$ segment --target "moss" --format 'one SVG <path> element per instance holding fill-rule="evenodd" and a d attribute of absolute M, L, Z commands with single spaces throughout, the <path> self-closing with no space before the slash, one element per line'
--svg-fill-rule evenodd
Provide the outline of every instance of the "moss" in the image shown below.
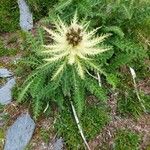
<path fill-rule="evenodd" d="M 113 149 L 118 150 L 139 150 L 140 138 L 138 134 L 127 130 L 118 130 L 117 135 L 116 133 L 115 144 L 115 148 Z"/>
<path fill-rule="evenodd" d="M 19 25 L 19 11 L 18 7 L 17 0 L 0 0 L 0 19 L 1 17 L 0 22 L 0 32 L 6 32 L 13 31 L 17 29 Z"/>

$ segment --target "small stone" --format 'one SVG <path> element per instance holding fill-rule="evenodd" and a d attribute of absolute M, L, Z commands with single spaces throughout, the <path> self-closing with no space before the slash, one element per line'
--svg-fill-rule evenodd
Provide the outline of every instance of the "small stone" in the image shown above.
<path fill-rule="evenodd" d="M 64 143 L 62 138 L 56 139 L 56 143 L 55 141 L 53 148 L 54 146 L 54 150 L 62 150 L 63 149 L 63 145 Z"/>
<path fill-rule="evenodd" d="M 12 100 L 12 92 L 11 91 L 14 86 L 16 82 L 15 83 L 15 78 L 13 78 L 9 80 L 8 81 L 5 85 L 0 88 L 0 104 L 5 105 L 11 102 Z"/>
<path fill-rule="evenodd" d="M 22 114 L 8 130 L 6 136 L 5 144 L 4 149 L 5 150 L 24 150 L 31 139 L 35 128 L 35 124 L 33 120 L 31 118 L 29 114 Z"/>
<path fill-rule="evenodd" d="M 4 78 L 7 77 L 11 77 L 12 75 L 12 73 L 5 68 L 0 68 L 0 77 Z"/>

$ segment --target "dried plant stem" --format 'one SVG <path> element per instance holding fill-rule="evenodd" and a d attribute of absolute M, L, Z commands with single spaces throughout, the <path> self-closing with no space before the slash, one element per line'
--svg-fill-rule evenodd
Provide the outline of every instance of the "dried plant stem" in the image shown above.
<path fill-rule="evenodd" d="M 102 87 L 101 78 L 100 79 L 100 75 L 97 71 L 97 77 L 88 72 L 88 70 L 86 71 L 88 74 L 89 75 L 93 78 L 97 80 L 98 80 L 99 86 Z"/>
<path fill-rule="evenodd" d="M 43 112 L 44 114 L 46 112 L 49 107 L 49 103 L 47 103 L 47 105 Z"/>
<path fill-rule="evenodd" d="M 83 133 L 83 131 L 78 118 L 75 108 L 72 101 L 70 101 L 73 113 L 77 126 L 79 130 L 81 136 L 84 142 L 84 143 L 86 146 L 88 150 L 91 150 L 89 146 Z"/>
<path fill-rule="evenodd" d="M 130 67 L 129 66 L 130 70 L 132 77 L 133 81 L 136 94 L 138 99 L 140 103 L 142 108 L 143 108 L 143 109 L 146 114 L 146 108 L 145 108 L 143 99 L 141 99 L 139 94 L 137 85 L 136 80 L 135 81 L 136 76 L 135 72 L 133 68 Z"/>
<path fill-rule="evenodd" d="M 102 87 L 101 78 L 100 79 L 100 75 L 97 71 L 97 75 L 99 86 Z"/>
<path fill-rule="evenodd" d="M 86 71 L 88 74 L 89 75 L 93 78 L 97 80 L 98 80 L 98 78 L 90 73 L 89 72 L 87 69 Z"/>

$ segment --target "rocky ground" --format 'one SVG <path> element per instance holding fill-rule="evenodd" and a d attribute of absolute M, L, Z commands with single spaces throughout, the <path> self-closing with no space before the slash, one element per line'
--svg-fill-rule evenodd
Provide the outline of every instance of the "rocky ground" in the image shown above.
<path fill-rule="evenodd" d="M 113 149 L 114 145 L 115 133 L 116 135 L 117 130 L 122 129 L 128 129 L 129 131 L 133 131 L 138 133 L 142 138 L 139 150 L 147 150 L 147 147 L 150 146 L 150 114 L 144 114 L 140 116 L 137 120 L 130 118 L 121 118 L 121 117 L 117 115 L 117 110 L 116 112 L 117 104 L 116 95 L 112 95 L 108 102 L 108 105 L 111 109 L 111 115 L 112 121 L 104 128 L 100 134 L 91 141 L 90 140 L 89 144 L 93 150 L 97 149 L 101 149 L 101 147 L 105 144 L 107 144 L 109 149 Z M 147 91 L 147 89 L 150 88 L 145 85 L 147 87 L 144 89 L 146 93 Z M 140 83 L 139 84 L 140 86 Z"/>

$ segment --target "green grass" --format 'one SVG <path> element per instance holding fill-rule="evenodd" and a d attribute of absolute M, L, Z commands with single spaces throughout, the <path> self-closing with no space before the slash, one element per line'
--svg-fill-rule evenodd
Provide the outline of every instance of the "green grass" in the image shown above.
<path fill-rule="evenodd" d="M 117 100 L 117 110 L 118 114 L 124 117 L 126 117 L 128 116 L 137 118 L 138 117 L 143 113 L 144 113 L 143 109 L 139 100 L 137 97 L 133 83 L 132 77 L 129 73 L 125 73 L 127 74 L 122 75 L 120 85 L 118 87 L 117 91 L 119 92 Z M 146 106 L 146 111 L 150 112 L 150 95 L 147 95 L 138 88 L 138 90 L 140 97 L 143 101 L 144 103 L 145 108 Z M 139 78 L 139 76 L 137 76 L 136 81 L 138 84 L 138 80 L 142 79 L 145 75 L 147 78 L 148 71 L 146 75 L 144 71 L 143 74 L 142 78 Z"/>
<path fill-rule="evenodd" d="M 114 150 L 139 150 L 140 138 L 140 136 L 138 134 L 131 131 L 125 130 L 118 130 L 118 131 L 115 138 L 115 146 Z"/>
<path fill-rule="evenodd" d="M 33 15 L 34 19 L 38 20 L 42 18 L 43 17 L 45 17 L 48 13 L 50 8 L 51 10 L 55 3 L 59 0 L 27 0 L 27 4 L 28 3 L 30 7 L 32 12 L 33 12 Z"/>
<path fill-rule="evenodd" d="M 43 141 L 48 144 L 49 140 L 49 133 L 46 129 L 42 128 L 40 131 L 40 136 L 41 136 Z"/>
<path fill-rule="evenodd" d="M 3 147 L 5 136 L 4 130 L 1 128 L 0 129 L 0 149 L 4 148 Z"/>
<path fill-rule="evenodd" d="M 39 137 L 41 137 L 42 141 L 44 141 L 47 145 L 51 139 L 51 137 L 52 139 L 54 135 L 52 134 L 54 134 L 54 130 L 53 126 L 50 126 L 50 127 L 46 129 L 43 127 L 40 128 Z"/>
<path fill-rule="evenodd" d="M 150 145 L 148 146 L 147 146 L 146 150 L 150 150 Z"/>
<path fill-rule="evenodd" d="M 0 57 L 5 56 L 15 56 L 19 51 L 24 49 L 25 37 L 25 32 L 24 32 L 20 30 L 16 30 L 15 32 L 9 33 L 4 34 L 0 35 Z"/>
<path fill-rule="evenodd" d="M 0 0 L 0 32 L 11 32 L 16 30 L 19 26 L 19 11 L 18 7 L 17 0 Z"/>
<path fill-rule="evenodd" d="M 5 47 L 3 42 L 0 40 L 0 57 L 5 56 L 13 56 L 17 54 L 18 50 L 14 48 L 9 48 Z"/>
<path fill-rule="evenodd" d="M 131 91 L 127 90 L 129 91 L 125 91 L 120 94 L 120 98 L 118 100 L 118 110 L 117 110 L 119 113 L 120 114 L 123 116 L 128 116 L 137 117 L 143 112 L 143 108 L 142 108 L 140 103 L 136 95 L 137 94 L 132 93 L 134 92 L 130 90 Z"/>
<path fill-rule="evenodd" d="M 2 126 L 0 126 L 0 149 L 3 149 L 5 137 L 6 127 L 7 129 L 7 124 L 9 120 L 9 116 L 8 115 L 4 113 L 3 115 L 2 111 L 3 112 L 5 107 L 3 107 L 5 106 L 0 104 L 0 114 L 1 114 L 0 118 L 1 122 L 4 122 L 4 125 Z"/>
<path fill-rule="evenodd" d="M 93 106 L 88 106 L 84 111 L 80 118 L 84 134 L 85 134 L 86 138 L 88 141 L 93 138 L 98 134 L 99 134 L 102 128 L 108 123 L 109 119 L 105 106 L 102 104 L 98 104 L 96 107 L 93 103 Z M 68 149 L 79 150 L 79 149 L 83 150 L 84 149 L 83 142 L 78 131 L 77 126 L 73 117 L 73 115 L 70 110 L 64 109 L 60 114 L 62 115 L 58 117 L 56 122 L 55 125 L 56 130 L 58 130 L 58 134 L 64 138 L 65 142 L 66 145 Z"/>

